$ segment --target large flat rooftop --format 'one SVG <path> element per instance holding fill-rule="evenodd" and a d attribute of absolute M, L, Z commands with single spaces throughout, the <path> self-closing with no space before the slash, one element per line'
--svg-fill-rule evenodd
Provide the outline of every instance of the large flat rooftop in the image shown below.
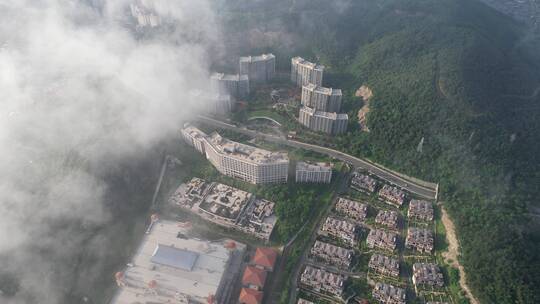
<path fill-rule="evenodd" d="M 307 89 L 316 93 L 324 94 L 325 95 L 329 95 L 342 96 L 342 90 L 340 89 L 336 89 L 319 86 L 315 84 L 310 83 L 304 86 Z"/>
<path fill-rule="evenodd" d="M 292 60 L 293 63 L 300 65 L 305 66 L 311 69 L 323 71 L 325 67 L 322 65 L 321 65 L 308 61 L 301 57 L 293 57 Z"/>
<path fill-rule="evenodd" d="M 348 115 L 344 113 L 326 112 L 315 110 L 315 108 L 311 108 L 303 105 L 302 110 L 308 113 L 313 116 L 316 116 L 330 119 L 335 120 L 348 120 Z"/>
<path fill-rule="evenodd" d="M 110 303 L 114 304 L 153 303 L 175 303 L 180 299 L 191 299 L 191 301 L 205 303 L 208 296 L 213 295 L 218 298 L 222 295 L 224 287 L 233 276 L 235 266 L 230 266 L 232 257 L 237 255 L 246 248 L 244 244 L 235 243 L 234 250 L 224 244 L 232 241 L 214 242 L 177 236 L 184 232 L 177 222 L 169 221 L 158 221 L 153 224 L 143 239 L 140 246 L 128 267 L 123 273 L 122 281 L 125 286 L 119 288 L 117 293 Z"/>
<path fill-rule="evenodd" d="M 213 132 L 208 139 L 208 143 L 216 150 L 223 154 L 245 161 L 257 164 L 277 163 L 282 162 L 287 164 L 289 160 L 286 152 L 274 152 L 235 142 L 228 139 L 224 138 L 216 132 Z"/>

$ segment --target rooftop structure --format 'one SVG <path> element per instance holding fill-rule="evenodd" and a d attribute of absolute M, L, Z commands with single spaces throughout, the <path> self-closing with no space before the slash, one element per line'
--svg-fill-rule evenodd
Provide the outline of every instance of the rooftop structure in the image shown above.
<path fill-rule="evenodd" d="M 398 260 L 381 254 L 376 253 L 371 256 L 368 266 L 370 269 L 382 275 L 393 277 L 399 277 L 400 265 Z"/>
<path fill-rule="evenodd" d="M 248 204 L 252 197 L 252 194 L 223 184 L 216 184 L 206 196 L 202 203 L 199 206 L 199 210 L 204 212 L 221 220 L 232 223 L 237 223 L 241 213 Z"/>
<path fill-rule="evenodd" d="M 275 203 L 262 199 L 255 199 L 247 208 L 238 224 L 241 228 L 243 230 L 262 239 L 269 240 L 277 221 L 277 218 L 274 212 Z"/>
<path fill-rule="evenodd" d="M 406 196 L 405 192 L 399 188 L 388 185 L 384 185 L 380 190 L 379 193 L 379 197 L 383 199 L 386 202 L 393 205 L 400 207 L 402 206 L 405 200 Z"/>
<path fill-rule="evenodd" d="M 371 193 L 375 192 L 377 185 L 377 181 L 373 178 L 368 175 L 359 173 L 360 172 L 354 172 L 353 175 L 351 182 L 351 187 L 357 190 L 366 192 Z"/>
<path fill-rule="evenodd" d="M 300 283 L 311 288 L 316 291 L 326 293 L 336 297 L 341 297 L 343 292 L 344 282 L 346 281 L 346 277 L 342 275 L 318 268 L 307 265 L 302 274 L 300 279 Z"/>
<path fill-rule="evenodd" d="M 335 208 L 337 212 L 357 221 L 361 222 L 364 221 L 367 215 L 367 205 L 354 200 L 347 199 L 342 197 L 338 197 Z"/>
<path fill-rule="evenodd" d="M 357 226 L 349 222 L 331 217 L 327 217 L 321 228 L 319 232 L 321 234 L 330 236 L 339 239 L 344 242 L 350 245 L 356 244 L 356 238 L 357 234 L 356 232 Z"/>
<path fill-rule="evenodd" d="M 204 147 L 205 145 L 204 140 L 207 136 L 208 135 L 197 128 L 188 124 L 186 124 L 184 128 L 181 131 L 182 136 L 187 144 L 194 147 L 194 148 L 202 154 L 204 154 Z"/>
<path fill-rule="evenodd" d="M 182 184 L 174 193 L 169 199 L 169 202 L 180 206 L 188 208 L 192 208 L 195 204 L 201 202 L 205 196 L 206 192 L 210 189 L 211 184 L 202 179 L 194 177 L 186 184 Z"/>
<path fill-rule="evenodd" d="M 251 261 L 252 264 L 268 271 L 273 271 L 277 258 L 278 253 L 273 249 L 272 248 L 258 247 Z"/>
<path fill-rule="evenodd" d="M 320 162 L 315 163 L 311 162 L 297 162 L 296 169 L 296 182 L 305 183 L 330 183 L 332 176 L 332 166 L 330 163 Z"/>
<path fill-rule="evenodd" d="M 272 54 L 263 54 L 258 56 L 254 56 L 240 57 L 239 64 L 239 70 L 241 75 L 247 75 L 250 82 L 255 83 L 264 83 L 270 81 L 274 77 L 275 71 L 275 56 Z"/>
<path fill-rule="evenodd" d="M 211 88 L 216 92 L 223 95 L 230 95 L 238 99 L 248 98 L 250 91 L 249 79 L 247 75 L 216 73 L 212 73 L 210 80 L 211 84 Z"/>
<path fill-rule="evenodd" d="M 342 98 L 342 93 L 341 89 L 335 89 L 323 87 L 317 85 L 310 82 L 309 84 L 302 86 L 302 90 L 301 101 L 302 105 L 313 108 L 320 111 L 329 112 L 338 112 L 341 110 Z"/>
<path fill-rule="evenodd" d="M 248 288 L 242 288 L 240 294 L 238 302 L 240 304 L 261 304 L 262 302 L 263 296 L 263 292 L 254 289 Z"/>
<path fill-rule="evenodd" d="M 432 253 L 434 246 L 434 240 L 432 231 L 427 229 L 421 228 L 416 228 L 410 227 L 408 231 L 406 240 L 405 245 L 407 248 L 414 249 L 420 252 L 427 253 Z"/>
<path fill-rule="evenodd" d="M 316 303 L 300 298 L 299 298 L 297 302 L 297 304 L 314 304 Z"/>
<path fill-rule="evenodd" d="M 394 211 L 384 210 L 380 210 L 377 215 L 374 221 L 378 224 L 383 225 L 390 228 L 397 228 L 398 224 L 398 212 Z"/>
<path fill-rule="evenodd" d="M 409 204 L 408 215 L 409 218 L 414 219 L 425 221 L 432 221 L 434 216 L 434 213 L 433 204 L 430 202 L 422 200 L 418 200 L 412 199 Z"/>
<path fill-rule="evenodd" d="M 295 57 L 291 59 L 291 81 L 299 87 L 310 84 L 314 84 L 320 86 L 322 85 L 323 78 L 324 66 L 309 62 L 300 57 Z"/>
<path fill-rule="evenodd" d="M 273 152 L 228 140 L 219 135 L 215 131 L 211 136 L 207 137 L 205 143 L 205 152 L 207 158 L 222 174 L 237 178 L 255 184 L 278 183 L 282 183 L 287 181 L 289 160 L 287 154 L 283 152 Z"/>
<path fill-rule="evenodd" d="M 242 285 L 246 287 L 254 289 L 261 290 L 263 289 L 266 281 L 267 276 L 267 272 L 265 270 L 258 268 L 257 267 L 248 265 L 245 270 L 242 279 Z"/>
<path fill-rule="evenodd" d="M 178 239 L 177 234 L 184 232 L 175 221 L 162 221 L 153 218 L 152 224 L 149 228 L 133 260 L 124 272 L 120 272 L 115 275 L 119 288 L 111 303 L 115 304 L 150 303 L 176 303 L 180 302 L 207 303 L 208 298 L 212 297 L 217 303 L 221 303 L 230 297 L 230 285 L 239 272 L 245 249 L 245 245 L 238 243 L 233 250 L 224 246 L 227 241 L 219 242 L 213 242 L 183 237 Z"/>
<path fill-rule="evenodd" d="M 420 286 L 443 287 L 444 283 L 444 278 L 442 273 L 438 265 L 433 263 L 414 263 L 413 266 L 413 275 L 412 279 L 416 292 Z"/>
<path fill-rule="evenodd" d="M 396 287 L 392 285 L 378 282 L 376 283 L 372 293 L 373 298 L 377 300 L 379 303 L 386 304 L 406 304 L 406 293 L 404 289 Z"/>
<path fill-rule="evenodd" d="M 367 239 L 367 244 L 369 248 L 377 248 L 390 251 L 395 251 L 397 244 L 397 234 L 392 232 L 387 232 L 381 229 L 372 229 L 369 233 Z"/>
<path fill-rule="evenodd" d="M 353 250 L 348 249 L 323 242 L 317 240 L 311 249 L 310 254 L 315 257 L 323 260 L 333 265 L 340 266 L 348 268 L 352 261 L 354 254 Z"/>
<path fill-rule="evenodd" d="M 348 119 L 348 114 L 340 114 L 333 112 L 328 112 L 318 111 L 313 108 L 304 106 L 300 109 L 299 116 L 299 122 L 306 127 L 312 130 L 329 134 L 336 135 L 340 134 L 345 133 L 347 129 Z"/>

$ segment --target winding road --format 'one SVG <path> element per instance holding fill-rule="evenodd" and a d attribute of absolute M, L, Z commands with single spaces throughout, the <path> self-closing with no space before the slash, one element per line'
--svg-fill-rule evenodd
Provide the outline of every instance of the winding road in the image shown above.
<path fill-rule="evenodd" d="M 198 116 L 199 122 L 253 137 L 261 138 L 267 141 L 312 151 L 323 154 L 350 164 L 356 167 L 362 168 L 367 170 L 371 173 L 386 181 L 402 188 L 410 192 L 428 199 L 437 199 L 438 190 L 436 186 L 427 186 L 428 183 L 406 178 L 401 175 L 379 165 L 373 163 L 333 149 L 293 140 L 289 140 L 285 138 L 256 131 L 247 129 L 246 127 L 241 127 L 205 116 Z"/>

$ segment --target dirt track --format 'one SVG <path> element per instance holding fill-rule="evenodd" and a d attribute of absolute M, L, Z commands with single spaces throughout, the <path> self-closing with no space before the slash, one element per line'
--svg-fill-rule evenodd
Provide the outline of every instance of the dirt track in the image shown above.
<path fill-rule="evenodd" d="M 448 246 L 448 250 L 442 254 L 446 262 L 459 270 L 460 278 L 459 283 L 461 287 L 465 292 L 471 304 L 479 304 L 479 301 L 475 298 L 467 284 L 466 279 L 466 274 L 462 265 L 458 262 L 459 250 L 459 243 L 456 236 L 455 227 L 453 223 L 449 217 L 443 205 L 441 205 L 442 218 L 442 222 L 445 228 L 446 232 L 446 237 L 449 244 Z"/>

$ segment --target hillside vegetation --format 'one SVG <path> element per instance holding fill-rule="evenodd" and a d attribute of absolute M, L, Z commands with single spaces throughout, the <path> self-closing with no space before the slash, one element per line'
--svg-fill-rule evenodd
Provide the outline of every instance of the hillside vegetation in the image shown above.
<path fill-rule="evenodd" d="M 366 84 L 373 92 L 367 119 L 370 133 L 362 133 L 353 118 L 348 134 L 334 140 L 340 149 L 368 158 L 411 175 L 440 183 L 441 197 L 456 225 L 462 252 L 461 261 L 467 272 L 467 278 L 473 291 L 482 303 L 540 303 L 540 239 L 529 210 L 538 203 L 540 178 L 540 78 L 538 42 L 531 38 L 524 26 L 480 3 L 472 0 L 326 1 L 278 0 L 268 4 L 252 4 L 249 9 L 237 10 L 246 0 L 230 0 L 230 7 L 222 12 L 223 21 L 233 32 L 231 40 L 238 44 L 228 46 L 230 51 L 241 53 L 235 47 L 246 44 L 252 47 L 251 51 L 271 51 L 277 54 L 280 68 L 287 70 L 290 56 L 299 55 L 324 63 L 328 68 L 325 74 L 325 85 L 344 88 L 346 97 L 346 109 L 352 119 L 363 103 L 353 94 L 360 85 Z M 261 38 L 262 44 L 256 44 L 246 32 L 254 30 L 293 40 L 294 45 Z M 423 137 L 424 142 L 420 150 L 418 146 Z"/>

